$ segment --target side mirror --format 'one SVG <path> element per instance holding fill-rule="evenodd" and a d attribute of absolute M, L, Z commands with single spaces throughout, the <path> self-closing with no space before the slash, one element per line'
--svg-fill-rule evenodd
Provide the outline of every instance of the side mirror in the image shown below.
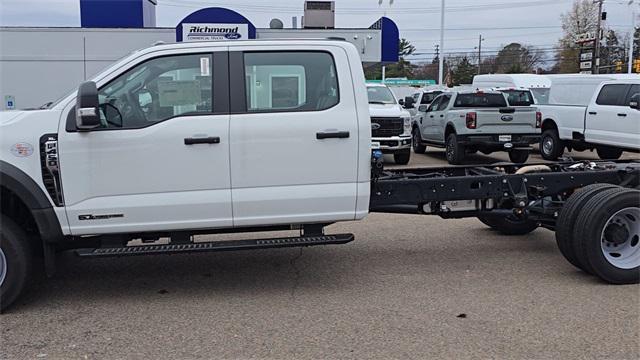
<path fill-rule="evenodd" d="M 633 109 L 640 110 L 640 94 L 634 94 L 631 98 L 629 103 L 629 107 Z"/>
<path fill-rule="evenodd" d="M 398 102 L 402 107 L 403 105 L 404 107 L 405 103 L 404 99 L 399 99 Z"/>
<path fill-rule="evenodd" d="M 423 104 L 418 107 L 418 111 L 423 112 L 427 112 L 429 107 L 429 105 Z"/>
<path fill-rule="evenodd" d="M 76 126 L 78 130 L 90 130 L 100 126 L 101 124 L 100 120 L 98 91 L 95 82 L 89 81 L 90 82 L 85 82 L 80 85 L 78 90 L 76 102 Z"/>
<path fill-rule="evenodd" d="M 415 99 L 411 96 L 406 96 L 408 97 L 405 97 L 403 106 L 408 109 L 411 108 L 413 108 L 415 103 Z"/>

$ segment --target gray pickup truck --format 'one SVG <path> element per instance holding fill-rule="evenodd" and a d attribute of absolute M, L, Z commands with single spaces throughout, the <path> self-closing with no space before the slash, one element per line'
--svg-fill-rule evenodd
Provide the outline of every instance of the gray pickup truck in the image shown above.
<path fill-rule="evenodd" d="M 425 153 L 427 145 L 446 148 L 446 157 L 449 163 L 454 164 L 462 163 L 466 154 L 479 151 L 486 154 L 498 151 L 508 151 L 511 162 L 518 163 L 523 163 L 527 161 L 531 149 L 530 145 L 539 141 L 541 115 L 535 107 L 509 107 L 506 97 L 503 93 L 495 91 L 469 91 L 467 92 L 446 92 L 440 95 L 427 107 L 425 116 L 413 126 L 413 148 L 415 153 Z"/>

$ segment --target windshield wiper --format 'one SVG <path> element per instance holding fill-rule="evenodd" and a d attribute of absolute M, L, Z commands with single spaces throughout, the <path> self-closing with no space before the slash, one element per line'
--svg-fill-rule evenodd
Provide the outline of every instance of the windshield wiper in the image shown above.
<path fill-rule="evenodd" d="M 380 104 L 382 105 L 389 104 L 389 103 L 381 101 L 369 101 L 369 104 Z"/>
<path fill-rule="evenodd" d="M 37 109 L 47 109 L 54 103 L 52 102 L 48 102 L 44 104 Z"/>

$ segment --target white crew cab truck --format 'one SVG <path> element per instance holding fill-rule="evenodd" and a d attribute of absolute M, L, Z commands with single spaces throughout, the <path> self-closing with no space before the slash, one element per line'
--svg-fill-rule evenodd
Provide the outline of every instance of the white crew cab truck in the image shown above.
<path fill-rule="evenodd" d="M 576 151 L 595 150 L 601 159 L 619 159 L 624 150 L 640 151 L 640 75 L 566 75 L 564 76 L 553 76 L 549 104 L 540 106 L 543 117 L 540 150 L 543 157 L 548 160 L 555 160 L 563 154 L 565 148 Z"/>
<path fill-rule="evenodd" d="M 369 110 L 371 117 L 372 140 L 383 153 L 393 155 L 396 164 L 405 165 L 409 163 L 411 154 L 411 114 L 400 105 L 398 100 L 390 89 L 385 84 L 367 83 L 367 91 L 369 103 Z"/>
<path fill-rule="evenodd" d="M 574 265 L 613 283 L 637 282 L 640 265 L 637 189 L 640 182 L 640 162 L 569 163 L 535 166 L 512 165 L 414 169 L 384 171 L 379 150 L 371 150 L 371 121 L 363 70 L 357 49 L 347 42 L 322 40 L 280 40 L 276 41 L 237 41 L 160 45 L 131 54 L 44 110 L 0 112 L 0 309 L 6 309 L 22 292 L 36 263 L 44 264 L 46 274 L 54 274 L 56 253 L 68 250 L 87 258 L 155 254 L 288 247 L 347 243 L 354 239 L 352 234 L 325 235 L 323 229 L 330 223 L 363 219 L 370 211 L 438 215 L 443 218 L 478 216 L 486 225 L 508 234 L 525 234 L 541 226 L 557 231 L 560 250 Z M 298 229 L 300 236 L 211 242 L 194 241 L 195 236 L 204 234 Z M 604 231 L 606 243 L 594 236 Z M 576 226 L 576 221 L 588 220 L 587 226 Z M 586 229 L 586 233 L 573 233 L 572 229 Z"/>
<path fill-rule="evenodd" d="M 427 145 L 446 148 L 446 158 L 450 164 L 461 164 L 464 160 L 465 154 L 480 151 L 487 154 L 497 151 L 507 151 L 512 162 L 523 163 L 528 159 L 531 144 L 539 141 L 540 127 L 540 115 L 533 107 L 509 107 L 505 94 L 497 91 L 474 90 L 459 92 L 447 92 L 438 96 L 426 110 L 426 115 L 413 128 L 413 148 L 416 153 L 425 153 Z"/>

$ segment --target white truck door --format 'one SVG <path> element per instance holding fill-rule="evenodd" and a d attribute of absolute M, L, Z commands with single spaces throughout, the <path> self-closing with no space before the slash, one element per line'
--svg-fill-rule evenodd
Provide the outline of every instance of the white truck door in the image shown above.
<path fill-rule="evenodd" d="M 230 125 L 231 147 L 231 172 L 234 225 L 241 226 L 325 222 L 354 219 L 356 207 L 359 133 L 354 88 L 346 51 L 338 47 L 291 47 L 287 50 L 267 46 L 233 49 L 230 54 L 231 76 L 231 116 Z"/>
<path fill-rule="evenodd" d="M 228 72 L 228 53 L 221 46 L 221 51 L 185 54 L 174 54 L 149 58 L 114 77 L 98 83 L 102 126 L 86 133 L 75 131 L 74 109 L 70 103 L 67 124 L 62 124 L 59 133 L 61 170 L 64 195 L 71 231 L 74 235 L 126 232 L 231 227 L 232 223 L 229 158 Z"/>
<path fill-rule="evenodd" d="M 585 141 L 590 142 L 614 146 L 630 147 L 635 148 L 639 148 L 638 132 L 640 124 L 640 115 L 638 111 L 629 107 L 628 100 L 628 94 L 633 91 L 632 85 L 637 93 L 639 85 L 633 85 L 626 83 L 618 83 L 614 84 L 603 84 L 594 101 L 592 101 L 587 110 L 585 125 Z"/>

